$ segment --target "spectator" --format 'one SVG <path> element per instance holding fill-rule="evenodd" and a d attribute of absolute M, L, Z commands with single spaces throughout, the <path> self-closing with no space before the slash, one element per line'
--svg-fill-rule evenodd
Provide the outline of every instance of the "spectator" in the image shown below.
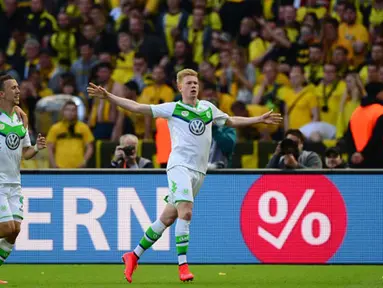
<path fill-rule="evenodd" d="M 11 37 L 11 32 L 21 23 L 25 23 L 25 16 L 22 10 L 17 7 L 17 0 L 5 0 L 4 3 L 4 10 L 0 8 L 0 26 L 4 28 L 0 30 L 0 50 L 5 51 L 8 45 L 9 41 Z"/>
<path fill-rule="evenodd" d="M 287 113 L 283 116 L 288 123 L 285 128 L 292 129 L 298 129 L 306 124 L 311 122 L 315 122 L 319 120 L 319 113 L 317 99 L 314 94 L 314 86 L 305 84 L 304 73 L 302 66 L 297 66 L 292 67 L 290 74 L 290 79 L 291 87 L 286 86 L 281 89 L 281 93 L 286 104 L 287 108 Z"/>
<path fill-rule="evenodd" d="M 293 129 L 289 130 L 285 133 L 285 139 L 279 143 L 272 157 L 266 167 L 267 168 L 292 169 L 322 169 L 322 162 L 319 156 L 315 152 L 303 150 L 304 141 L 304 137 L 302 133 L 298 130 Z"/>
<path fill-rule="evenodd" d="M 176 41 L 175 40 L 174 56 L 170 58 L 170 60 L 164 65 L 165 67 L 166 74 L 168 77 L 168 79 L 172 79 L 171 83 L 174 88 L 176 88 L 176 84 L 175 81 L 177 73 L 182 70 L 187 68 L 191 69 L 196 70 L 198 66 L 192 59 L 193 59 L 191 48 L 187 41 L 186 41 L 180 39 Z"/>
<path fill-rule="evenodd" d="M 312 45 L 315 41 L 315 35 L 314 28 L 308 25 L 302 25 L 300 29 L 299 38 L 298 36 L 297 42 L 293 44 L 291 49 L 293 50 L 296 55 L 295 59 L 295 63 L 296 63 L 300 65 L 307 65 L 309 62 L 309 57 L 310 51 L 309 53 L 310 45 Z"/>
<path fill-rule="evenodd" d="M 343 18 L 345 23 L 341 23 L 339 27 L 339 39 L 345 44 L 347 49 L 349 53 L 349 59 L 352 59 L 352 64 L 356 67 L 363 63 L 366 52 L 366 50 L 369 40 L 369 34 L 367 29 L 361 24 L 356 23 L 357 11 L 355 5 L 351 3 L 347 3 L 345 7 L 344 17 Z"/>
<path fill-rule="evenodd" d="M 152 78 L 152 74 L 151 76 L 150 71 L 148 68 L 148 63 L 144 55 L 140 53 L 135 53 L 133 63 L 133 77 L 130 79 L 137 83 L 139 87 L 139 91 L 141 92 L 147 86 L 152 84 L 153 83 Z"/>
<path fill-rule="evenodd" d="M 101 139 L 108 140 L 111 138 L 113 127 L 117 117 L 117 110 L 116 105 L 109 102 L 108 99 L 103 99 L 95 98 L 97 99 L 92 99 L 92 103 L 88 123 L 89 126 L 92 130 L 95 139 Z M 95 77 L 94 82 L 101 86 L 110 91 L 112 89 L 114 82 L 111 78 L 112 68 L 111 64 L 105 63 L 99 63 L 95 68 Z"/>
<path fill-rule="evenodd" d="M 364 66 L 361 69 L 359 73 L 363 83 L 367 83 L 368 73 L 368 64 L 371 63 L 372 63 L 378 66 L 379 67 L 383 67 L 383 45 L 381 44 L 373 44 L 371 50 L 371 56 L 369 60 L 370 61 L 366 61 Z"/>
<path fill-rule="evenodd" d="M 337 72 L 339 78 L 344 78 L 347 73 L 352 70 L 352 66 L 349 65 L 349 61 L 347 57 L 348 53 L 347 49 L 341 46 L 338 47 L 337 46 L 333 52 L 332 59 L 331 63 L 332 62 L 336 67 Z"/>
<path fill-rule="evenodd" d="M 111 168 L 121 168 L 134 169 L 149 168 L 153 168 L 153 163 L 148 159 L 141 157 L 137 156 L 138 138 L 134 135 L 128 134 L 120 137 L 119 145 L 116 147 L 113 159 L 111 163 Z"/>
<path fill-rule="evenodd" d="M 363 84 L 358 74 L 354 73 L 348 73 L 345 79 L 347 87 L 343 94 L 342 99 L 340 105 L 336 130 L 338 139 L 342 138 L 344 134 L 347 130 L 348 124 L 350 120 L 352 114 L 357 108 L 360 104 L 362 99 L 366 94 Z"/>
<path fill-rule="evenodd" d="M 348 168 L 347 162 L 346 164 L 341 157 L 341 155 L 339 149 L 335 147 L 330 147 L 332 148 L 328 148 L 325 153 L 325 163 L 324 168 L 333 169 L 341 169 Z"/>
<path fill-rule="evenodd" d="M 157 36 L 145 34 L 144 31 L 144 23 L 142 17 L 131 17 L 129 20 L 130 25 L 129 29 L 132 36 L 132 40 L 133 46 L 135 50 L 140 52 L 147 61 L 148 67 L 153 68 L 156 64 L 160 63 L 160 61 L 166 54 L 166 47 L 164 43 Z"/>
<path fill-rule="evenodd" d="M 246 17 L 242 19 L 238 36 L 236 41 L 238 46 L 242 47 L 243 48 L 247 48 L 251 42 L 251 34 L 253 31 L 255 27 L 255 23 L 254 22 L 251 18 L 247 17 Z"/>
<path fill-rule="evenodd" d="M 298 11 L 297 12 L 297 20 L 298 22 L 302 22 L 306 15 L 310 13 L 311 13 L 315 14 L 318 19 L 320 19 L 324 18 L 327 12 L 327 9 L 316 0 L 307 0 L 304 6 L 299 7 Z"/>
<path fill-rule="evenodd" d="M 40 44 L 37 40 L 33 39 L 28 39 L 25 43 L 25 50 L 26 54 L 23 62 L 22 69 L 22 73 L 19 75 L 22 75 L 22 79 L 27 79 L 29 76 L 30 71 L 35 69 L 39 62 Z"/>
<path fill-rule="evenodd" d="M 325 18 L 322 23 L 321 40 L 322 47 L 324 55 L 324 59 L 325 63 L 330 63 L 334 49 L 339 46 L 348 47 L 346 42 L 344 38 L 340 38 L 338 32 L 339 24 L 337 20 L 332 18 Z"/>
<path fill-rule="evenodd" d="M 315 93 L 318 99 L 320 107 L 320 120 L 335 126 L 337 121 L 337 115 L 340 107 L 340 103 L 343 94 L 346 89 L 346 84 L 342 79 L 337 76 L 337 72 L 335 64 L 326 64 L 324 67 L 324 77 L 322 82 L 317 87 Z"/>
<path fill-rule="evenodd" d="M 90 129 L 85 123 L 77 120 L 77 105 L 72 101 L 67 101 L 63 107 L 63 119 L 52 126 L 49 131 L 47 136 L 47 140 L 49 156 L 49 160 L 51 168 L 85 168 L 89 160 L 93 154 L 93 146 L 94 138 Z"/>
<path fill-rule="evenodd" d="M 27 17 L 27 23 L 26 25 L 28 33 L 42 43 L 44 48 L 47 45 L 50 34 L 51 36 L 57 29 L 57 23 L 55 17 L 49 13 L 47 11 L 44 7 L 43 0 L 31 0 L 31 11 Z"/>
<path fill-rule="evenodd" d="M 183 37 L 192 47 L 192 52 L 194 56 L 193 61 L 199 64 L 202 62 L 210 49 L 211 37 L 212 32 L 211 27 L 205 25 L 204 20 L 205 14 L 205 10 L 200 8 L 193 8 L 193 19 L 192 23 L 188 27 L 184 29 L 183 33 Z"/>
<path fill-rule="evenodd" d="M 322 80 L 324 75 L 323 66 L 323 60 L 322 60 L 324 55 L 321 46 L 318 44 L 314 44 L 309 47 L 309 60 L 308 64 L 304 67 L 305 73 L 305 77 L 309 83 L 313 84 L 314 85 L 318 85 L 321 81 Z"/>
<path fill-rule="evenodd" d="M 222 92 L 228 93 L 238 100 L 243 102 L 247 104 L 251 103 L 253 97 L 252 92 L 255 84 L 256 76 L 255 70 L 252 64 L 248 64 L 245 51 L 239 48 L 236 48 L 231 51 L 232 57 L 230 57 L 230 51 L 221 51 L 221 57 L 227 59 L 222 59 L 221 63 L 224 69 L 221 73 L 221 77 L 220 86 Z"/>
<path fill-rule="evenodd" d="M 41 49 L 40 51 L 39 58 L 39 62 L 36 67 L 36 68 L 40 73 L 41 78 L 44 86 L 48 87 L 49 85 L 49 81 L 54 77 L 57 72 L 57 68 L 51 56 L 51 52 L 47 49 Z"/>
<path fill-rule="evenodd" d="M 383 147 L 382 143 L 383 133 L 383 83 L 369 83 L 366 87 L 367 96 L 362 99 L 361 105 L 354 112 L 351 117 L 348 130 L 345 136 L 350 165 L 351 168 L 383 168 Z"/>
<path fill-rule="evenodd" d="M 162 35 L 162 39 L 165 39 L 169 57 L 172 57 L 174 55 L 175 39 L 179 38 L 187 23 L 188 15 L 185 11 L 182 10 L 180 4 L 181 0 L 167 0 L 167 11 L 161 15 L 160 14 L 158 29 Z"/>
<path fill-rule="evenodd" d="M 295 43 L 298 39 L 299 33 L 299 25 L 296 21 L 296 10 L 293 5 L 286 5 L 284 8 L 283 23 L 284 21 L 284 29 L 286 30 L 288 38 L 291 43 Z"/>
<path fill-rule="evenodd" d="M 77 89 L 82 93 L 86 94 L 86 89 L 89 83 L 89 79 L 90 77 L 91 71 L 98 63 L 97 57 L 94 55 L 94 51 L 91 42 L 87 41 L 80 44 L 79 48 L 80 52 L 80 58 L 75 62 L 73 64 L 71 68 L 71 72 L 74 76 L 75 74 Z"/>
<path fill-rule="evenodd" d="M 135 53 L 133 49 L 131 35 L 125 32 L 121 31 L 118 35 L 118 41 L 119 53 L 116 60 L 116 66 L 113 73 L 112 78 L 115 82 L 113 90 L 115 94 L 120 94 L 123 89 L 123 85 L 131 79 L 134 75 L 133 70 L 133 66 Z"/>
<path fill-rule="evenodd" d="M 75 31 L 70 26 L 70 19 L 68 15 L 64 12 L 60 12 L 58 15 L 58 23 L 59 29 L 52 35 L 50 39 L 49 44 L 50 49 L 56 53 L 56 60 L 57 62 L 61 61 L 65 61 L 71 63 L 75 61 L 77 57 L 76 45 L 78 44 L 76 38 Z"/>

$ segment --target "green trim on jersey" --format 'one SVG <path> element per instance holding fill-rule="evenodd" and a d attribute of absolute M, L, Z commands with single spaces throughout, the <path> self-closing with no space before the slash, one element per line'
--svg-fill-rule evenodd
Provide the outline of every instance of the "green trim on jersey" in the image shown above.
<path fill-rule="evenodd" d="M 205 110 L 198 113 L 199 112 L 192 111 L 177 103 L 174 110 L 172 116 L 178 118 L 187 122 L 189 122 L 195 119 L 200 119 L 206 124 L 210 123 L 213 119 L 213 115 L 211 107 Z"/>
<path fill-rule="evenodd" d="M 6 136 L 11 133 L 15 133 L 17 135 L 21 138 L 24 138 L 27 132 L 22 123 L 19 124 L 21 125 L 13 126 L 9 125 L 1 121 L 0 122 L 0 135 Z"/>
<path fill-rule="evenodd" d="M 177 101 L 183 104 L 184 105 L 190 106 L 190 107 L 194 108 L 198 108 L 199 102 L 199 101 L 197 98 L 196 105 L 194 106 L 190 104 L 185 103 L 181 100 Z"/>
<path fill-rule="evenodd" d="M 13 115 L 17 112 L 14 112 L 10 115 L 4 110 L 0 108 L 0 113 L 4 114 L 12 120 Z"/>

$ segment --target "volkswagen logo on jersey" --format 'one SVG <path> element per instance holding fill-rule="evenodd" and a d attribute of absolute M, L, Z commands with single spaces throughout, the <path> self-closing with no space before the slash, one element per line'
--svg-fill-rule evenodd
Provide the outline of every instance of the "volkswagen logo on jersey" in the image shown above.
<path fill-rule="evenodd" d="M 203 134 L 205 130 L 205 124 L 202 120 L 197 118 L 190 121 L 189 125 L 189 129 L 193 134 L 198 136 Z"/>
<path fill-rule="evenodd" d="M 20 138 L 17 134 L 13 133 L 11 133 L 7 135 L 5 141 L 8 148 L 12 150 L 16 150 L 19 147 L 20 143 Z"/>

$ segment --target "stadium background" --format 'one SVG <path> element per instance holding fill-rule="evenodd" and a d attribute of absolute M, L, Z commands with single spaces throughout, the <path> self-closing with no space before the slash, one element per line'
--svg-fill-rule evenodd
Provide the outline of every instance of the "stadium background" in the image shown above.
<path fill-rule="evenodd" d="M 289 69 L 297 63 L 303 66 L 308 88 L 304 103 L 289 115 L 289 123 L 271 132 L 260 126 L 239 132 L 232 168 L 265 168 L 285 127 L 298 128 L 319 120 L 331 125 L 333 136 L 309 135 L 306 147 L 324 156 L 325 147 L 338 146 L 346 160 L 342 138 L 353 110 L 359 105 L 361 96 L 351 93 L 358 84 L 345 80 L 350 71 L 364 86 L 370 82 L 383 82 L 383 60 L 382 35 L 383 9 L 381 1 L 286 1 L 282 0 L 248 1 L 240 0 L 194 1 L 131 0 L 23 1 L 1 0 L 0 31 L 0 71 L 14 76 L 22 87 L 21 106 L 28 114 L 32 139 L 38 131 L 46 135 L 53 124 L 58 121 L 59 109 L 52 112 L 43 109 L 55 102 L 55 95 L 69 94 L 79 97 L 86 113 L 81 117 L 95 135 L 94 152 L 86 168 L 104 168 L 109 166 L 119 134 L 111 135 L 119 114 L 127 124 L 124 131 L 139 135 L 139 154 L 152 160 L 157 169 L 160 165 L 156 160 L 156 122 L 146 127 L 143 119 L 87 97 L 84 84 L 93 81 L 125 97 L 130 97 L 125 84 L 134 79 L 139 87 L 137 101 L 144 103 L 158 103 L 179 99 L 174 84 L 174 75 L 182 68 L 195 68 L 201 73 L 201 98 L 217 101 L 221 109 L 231 115 L 258 114 L 283 102 L 291 108 L 295 94 L 290 91 Z M 381 175 L 379 171 L 346 171 L 294 173 L 290 175 L 260 170 L 230 170 L 226 172 L 210 172 L 197 203 L 190 252 L 191 263 L 302 263 L 383 264 Z M 18 264 L 69 263 L 118 263 L 121 250 L 118 236 L 134 245 L 150 221 L 154 220 L 162 203 L 160 199 L 166 191 L 166 179 L 163 171 L 131 172 L 76 169 L 72 172 L 56 170 L 36 171 L 41 168 L 49 168 L 48 154 L 46 150 L 34 160 L 23 162 L 23 185 L 26 195 L 26 221 L 15 252 L 8 263 L 20 263 L 1 267 L 5 274 L 18 287 L 32 287 L 36 283 L 43 287 L 87 287 L 90 273 L 101 287 L 119 283 L 121 266 L 31 266 Z M 201 269 L 196 267 L 202 283 L 248 287 L 258 286 L 277 287 L 301 284 L 305 287 L 338 287 L 348 285 L 355 287 L 379 287 L 381 279 L 379 267 L 344 266 L 324 268 L 267 266 L 263 268 L 239 266 L 207 266 Z M 287 213 L 280 222 L 273 224 L 247 216 L 245 209 L 256 209 L 260 198 L 249 200 L 250 195 L 262 195 L 274 190 L 283 193 L 288 205 Z M 312 197 L 286 241 L 286 247 L 295 246 L 295 250 L 275 250 L 270 242 L 255 237 L 261 226 L 277 235 L 282 231 L 294 209 L 310 188 L 320 193 Z M 338 225 L 324 245 L 308 245 L 299 230 L 310 211 L 327 216 L 331 225 Z M 265 82 L 264 64 L 268 61 L 275 63 L 277 88 L 286 93 L 278 93 L 276 103 L 254 103 L 253 99 L 263 87 L 267 92 L 275 88 Z M 145 263 L 176 263 L 172 230 L 158 251 L 149 251 L 145 257 Z M 161 279 L 170 287 L 177 285 L 162 277 L 153 280 L 149 274 L 159 274 L 175 280 L 161 265 L 142 267 L 137 277 L 145 288 L 158 285 Z M 330 97 L 323 91 L 324 63 L 335 62 L 338 79 Z M 346 2 L 355 3 L 358 28 L 342 31 Z M 315 241 L 323 234 L 320 220 L 305 228 Z M 323 52 L 320 63 L 310 63 L 310 46 L 317 47 Z M 358 40 L 365 43 L 365 49 L 356 56 L 350 43 Z M 336 41 L 329 46 L 326 37 L 332 26 L 339 32 Z M 270 217 L 280 209 L 275 199 L 268 205 Z M 108 276 L 101 280 L 95 272 L 102 268 Z M 300 42 L 305 32 L 313 35 L 308 42 Z M 239 102 L 244 103 L 245 110 L 231 109 Z M 267 36 L 267 24 L 277 35 Z M 327 106 L 335 114 L 329 115 L 322 106 Z M 87 223 L 88 212 L 96 222 Z M 25 268 L 23 277 L 16 272 Z M 119 232 L 118 223 L 125 228 Z"/>

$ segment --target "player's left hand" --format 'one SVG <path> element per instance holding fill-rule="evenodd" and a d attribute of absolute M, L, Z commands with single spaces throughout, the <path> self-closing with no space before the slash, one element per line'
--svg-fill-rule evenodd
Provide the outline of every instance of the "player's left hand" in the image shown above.
<path fill-rule="evenodd" d="M 266 124 L 278 125 L 279 124 L 282 122 L 283 118 L 280 113 L 273 113 L 273 110 L 270 110 L 270 111 L 266 113 L 261 116 L 261 121 Z"/>
<path fill-rule="evenodd" d="M 45 137 L 44 137 L 39 133 L 37 137 L 36 143 L 38 150 L 41 150 L 46 148 L 47 147 L 46 142 L 46 141 Z"/>
<path fill-rule="evenodd" d="M 29 127 L 28 126 L 28 117 L 26 113 L 18 106 L 15 106 L 14 109 L 14 111 L 17 115 L 19 120 L 23 122 L 24 129 L 25 128 Z"/>

